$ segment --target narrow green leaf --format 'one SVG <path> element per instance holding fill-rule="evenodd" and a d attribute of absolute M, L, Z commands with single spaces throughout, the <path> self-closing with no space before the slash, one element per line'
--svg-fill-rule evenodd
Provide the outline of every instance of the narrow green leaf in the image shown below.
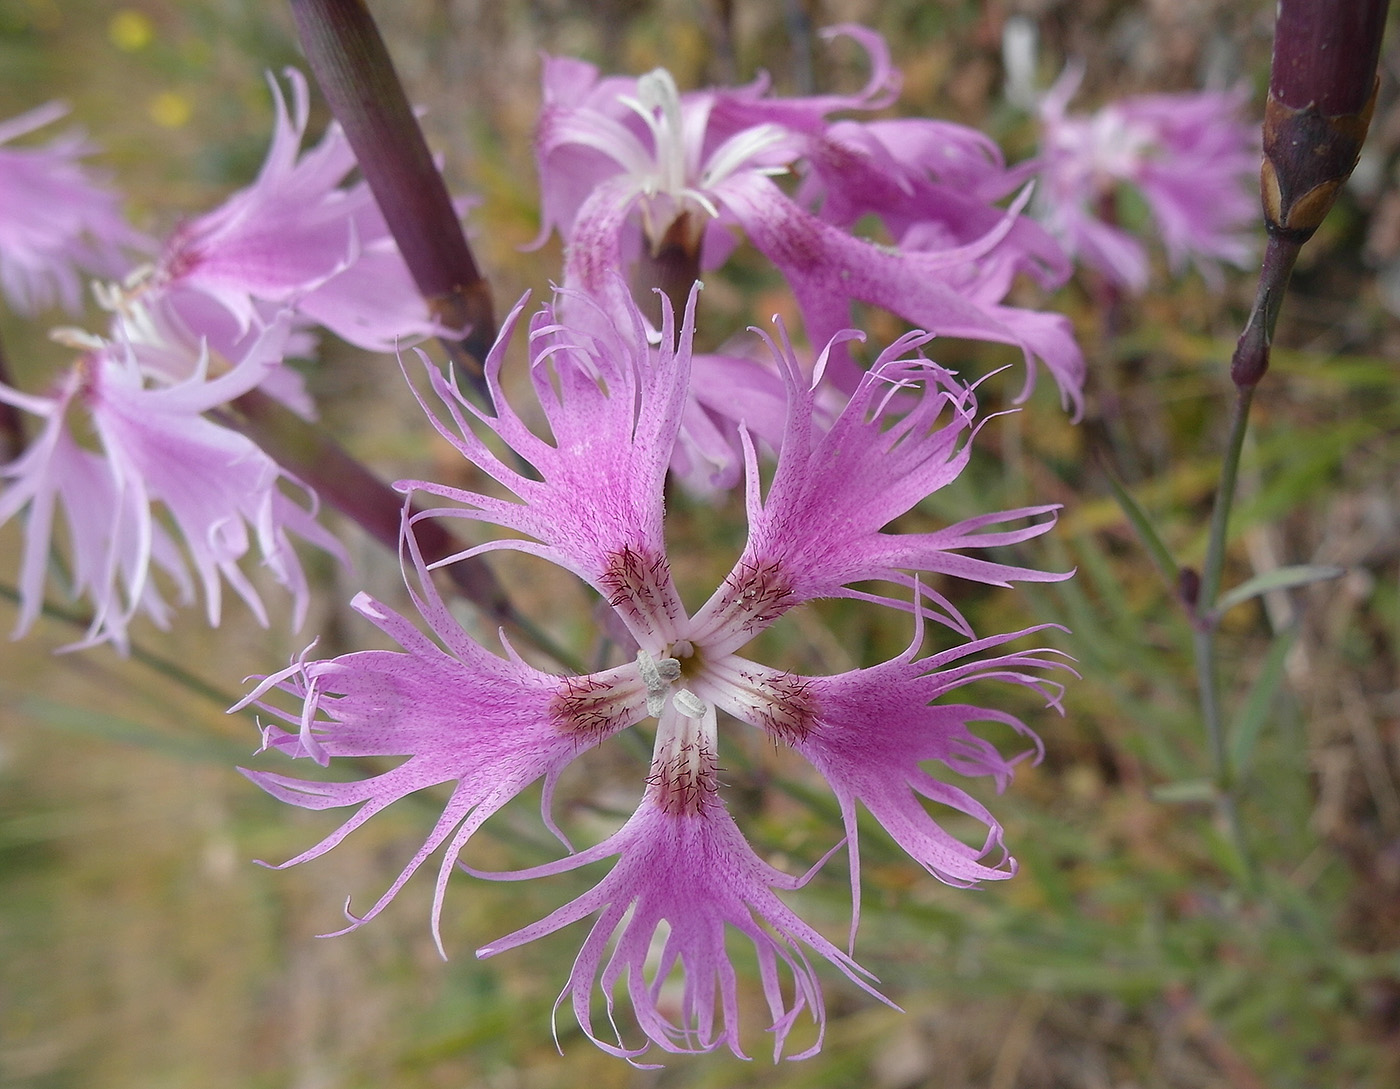
<path fill-rule="evenodd" d="M 1139 619 L 1128 598 L 1122 573 L 1115 568 L 1102 544 L 1091 535 L 1077 535 L 1072 542 L 1072 555 L 1076 577 L 1070 581 L 1082 583 L 1102 620 L 1102 625 L 1115 641 L 1121 640 L 1123 630 L 1131 630 L 1135 637 L 1139 632 Z"/>
<path fill-rule="evenodd" d="M 1285 659 L 1296 638 L 1297 628 L 1288 628 L 1275 638 L 1265 658 L 1263 665 L 1234 721 L 1226 728 L 1231 765 L 1237 772 L 1242 772 L 1247 768 L 1257 741 L 1284 676 Z"/>
<path fill-rule="evenodd" d="M 0 693 L 7 707 L 19 714 L 56 729 L 101 740 L 144 747 L 166 756 L 195 762 L 220 763 L 246 762 L 254 754 L 255 744 L 239 744 L 224 738 L 209 736 L 183 736 L 157 729 L 146 724 L 88 708 L 77 707 L 27 693 L 8 685 L 0 684 Z"/>
<path fill-rule="evenodd" d="M 1142 541 L 1169 588 L 1175 593 L 1178 584 L 1179 568 L 1165 544 L 1157 533 L 1145 511 L 1117 477 L 1115 473 L 1105 465 L 1105 474 L 1115 499 Z"/>
<path fill-rule="evenodd" d="M 1344 568 L 1328 565 L 1305 564 L 1283 567 L 1256 575 L 1221 596 L 1217 604 L 1217 613 L 1222 614 L 1237 605 L 1274 590 L 1293 588 L 1340 577 L 1346 572 Z"/>
<path fill-rule="evenodd" d="M 1163 784 L 1152 789 L 1150 794 L 1155 801 L 1167 803 L 1193 803 L 1214 801 L 1217 795 L 1215 784 L 1208 779 L 1190 779 Z"/>

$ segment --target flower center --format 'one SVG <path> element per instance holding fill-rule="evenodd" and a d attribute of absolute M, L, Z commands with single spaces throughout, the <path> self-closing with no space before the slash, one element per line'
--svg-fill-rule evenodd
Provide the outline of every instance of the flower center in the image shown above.
<path fill-rule="evenodd" d="M 639 79 L 636 106 L 652 133 L 655 151 L 656 171 L 651 192 L 659 192 L 679 196 L 686 190 L 687 166 L 682 107 L 678 88 L 671 74 L 665 68 L 657 68 Z"/>
<path fill-rule="evenodd" d="M 679 91 L 673 77 L 665 68 L 658 68 L 638 79 L 636 98 L 623 97 L 619 100 L 639 115 L 651 133 L 654 152 L 654 169 L 635 178 L 642 196 L 641 205 L 644 233 L 654 249 L 675 223 L 693 209 L 703 212 L 702 218 L 718 216 L 717 208 L 704 193 L 689 184 L 694 168 L 687 146 L 685 119 Z"/>
<path fill-rule="evenodd" d="M 668 657 L 657 660 L 645 650 L 639 650 L 637 654 L 637 664 L 646 692 L 646 702 L 648 714 L 658 718 L 662 715 L 671 682 L 679 678 L 681 673 L 680 664 L 676 659 Z"/>
<path fill-rule="evenodd" d="M 639 702 L 644 699 L 647 715 L 659 716 L 664 712 L 671 683 L 680 677 L 680 665 L 674 658 L 665 657 L 658 659 L 643 650 L 638 653 L 636 663 L 586 675 L 561 677 L 550 703 L 551 718 L 561 732 L 587 744 L 595 744 L 639 721 Z"/>

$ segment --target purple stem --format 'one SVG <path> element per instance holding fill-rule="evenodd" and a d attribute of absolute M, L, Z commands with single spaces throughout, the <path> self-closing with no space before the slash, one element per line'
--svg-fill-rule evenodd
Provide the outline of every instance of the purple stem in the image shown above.
<path fill-rule="evenodd" d="M 0 465 L 6 464 L 18 458 L 25 448 L 25 434 L 20 413 L 14 406 L 0 401 Z M 14 388 L 2 342 L 0 344 L 0 383 Z"/>
<path fill-rule="evenodd" d="M 228 421 L 254 441 L 268 454 L 316 492 L 321 499 L 364 528 L 370 537 L 397 553 L 404 516 L 404 497 L 369 471 L 322 430 L 304 420 L 259 390 L 253 390 L 234 401 L 239 416 Z M 460 592 L 494 621 L 521 630 L 521 620 L 489 568 L 477 557 L 447 565 L 446 572 Z M 425 519 L 415 524 L 413 531 L 426 563 L 431 564 L 465 549 L 437 519 Z"/>
<path fill-rule="evenodd" d="M 441 340 L 456 366 L 484 393 L 482 364 L 496 336 L 491 294 L 475 263 L 451 199 L 378 30 L 363 0 L 290 0 L 301 42 L 318 84 L 343 130 L 407 265 L 434 318 L 446 328 L 463 332 Z"/>

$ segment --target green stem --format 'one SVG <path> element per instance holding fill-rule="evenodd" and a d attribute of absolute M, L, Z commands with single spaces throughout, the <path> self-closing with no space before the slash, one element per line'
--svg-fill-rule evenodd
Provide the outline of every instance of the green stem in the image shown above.
<path fill-rule="evenodd" d="M 1235 775 L 1225 738 L 1220 694 L 1216 672 L 1216 633 L 1220 622 L 1215 607 L 1222 580 L 1230 517 L 1237 488 L 1239 469 L 1255 386 L 1238 384 L 1231 412 L 1230 431 L 1211 519 L 1206 555 L 1200 586 L 1188 603 L 1192 613 L 1194 656 L 1202 716 L 1211 755 L 1212 774 L 1219 816 L 1239 860 L 1244 886 L 1248 892 L 1256 887 L 1254 863 L 1244 833 L 1235 797 Z M 1262 316 L 1257 307 L 1241 340 L 1250 336 L 1249 330 Z M 1266 354 L 1272 328 L 1261 340 Z M 1267 293 L 1261 289 L 1260 296 L 1267 301 Z M 1276 318 L 1276 305 L 1271 310 Z"/>
<path fill-rule="evenodd" d="M 1229 535 L 1229 521 L 1236 495 L 1240 465 L 1255 388 L 1267 372 L 1274 333 L 1282 300 L 1302 243 L 1298 239 L 1270 231 L 1254 305 L 1237 345 L 1230 369 L 1237 394 L 1232 405 L 1228 439 L 1211 518 L 1205 561 L 1198 586 L 1191 590 L 1187 602 L 1194 631 L 1193 646 L 1203 721 L 1211 754 L 1212 772 L 1220 818 L 1238 856 L 1246 890 L 1256 888 L 1256 872 L 1237 807 L 1235 775 L 1224 733 L 1222 706 L 1216 672 L 1216 634 L 1220 620 L 1215 606 L 1220 594 Z"/>
<path fill-rule="evenodd" d="M 1198 623 L 1208 624 L 1213 630 L 1216 622 L 1212 614 L 1222 581 L 1230 515 L 1237 488 L 1238 474 L 1253 396 L 1253 387 L 1239 387 L 1232 407 L 1229 438 L 1221 469 L 1221 475 L 1211 519 L 1207 549 L 1196 613 Z"/>
<path fill-rule="evenodd" d="M 1257 888 L 1257 872 L 1240 817 L 1235 796 L 1235 774 L 1225 736 L 1216 668 L 1215 642 L 1216 626 L 1213 621 L 1208 625 L 1198 625 L 1193 635 L 1194 658 L 1203 718 L 1210 752 L 1218 815 L 1239 861 L 1243 887 L 1247 893 Z"/>

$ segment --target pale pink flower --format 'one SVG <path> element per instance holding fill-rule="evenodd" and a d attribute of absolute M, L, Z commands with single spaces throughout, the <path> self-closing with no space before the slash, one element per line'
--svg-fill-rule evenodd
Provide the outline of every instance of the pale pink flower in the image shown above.
<path fill-rule="evenodd" d="M 366 183 L 343 184 L 355 165 L 354 155 L 340 128 L 332 123 L 318 145 L 302 152 L 309 116 L 309 96 L 304 76 L 289 68 L 290 104 L 272 80 L 276 114 L 271 144 L 256 181 L 226 199 L 218 208 L 182 223 L 166 243 L 156 263 L 128 285 L 128 293 L 149 308 L 174 311 L 162 320 L 181 323 L 222 354 L 237 354 L 243 338 L 289 306 L 301 322 L 320 324 L 349 342 L 372 351 L 393 351 L 400 340 L 433 335 L 437 330 Z"/>
<path fill-rule="evenodd" d="M 626 290 L 616 276 L 647 247 L 678 235 L 700 250 L 702 267 L 722 265 L 740 237 L 747 238 L 787 279 L 801 311 L 809 341 L 819 348 L 848 325 L 854 302 L 878 305 L 935 334 L 1012 344 L 1051 371 L 1066 403 L 1078 406 L 1085 367 L 1064 317 L 1002 305 L 1014 275 L 1024 271 L 1049 286 L 1061 282 L 1069 270 L 1059 250 L 1037 226 L 1019 215 L 1025 194 L 1007 210 L 994 204 L 1014 188 L 1014 177 L 985 138 L 952 124 L 916 120 L 868 123 L 829 120 L 836 110 L 872 110 L 892 102 L 898 80 L 881 37 L 860 27 L 837 27 L 828 33 L 853 36 L 870 55 L 872 76 L 858 95 L 792 99 L 768 98 L 766 82 L 739 89 L 682 93 L 662 68 L 633 81 L 599 80 L 596 71 L 573 60 L 546 60 L 545 103 L 535 144 L 542 181 L 543 229 L 557 228 L 567 243 L 565 283 L 613 300 Z M 839 347 L 832 355 L 829 378 L 847 393 L 859 382 L 859 371 Z M 882 218 L 895 245 L 851 233 L 856 221 L 868 211 Z M 792 172 L 804 177 L 794 198 L 776 184 L 774 175 Z"/>
<path fill-rule="evenodd" d="M 0 124 L 0 289 L 13 307 L 29 315 L 57 303 L 70 312 L 80 311 L 84 276 L 120 276 L 129 266 L 128 250 L 148 245 L 147 240 L 127 224 L 120 211 L 120 198 L 80 162 L 93 150 L 81 136 L 70 132 L 39 148 L 4 146 L 65 116 L 68 108 L 60 102 L 51 102 Z"/>
<path fill-rule="evenodd" d="M 82 371 L 74 369 L 54 398 L 30 397 L 0 384 L 0 399 L 46 419 L 43 428 L 17 459 L 0 467 L 0 524 L 27 508 L 19 576 L 20 610 L 13 638 L 23 637 L 37 619 L 43 603 L 45 576 L 50 563 L 56 513 L 62 512 L 69 538 L 70 598 L 89 600 L 95 615 L 83 643 L 111 642 L 124 654 L 128 648 L 127 626 L 134 613 L 143 613 L 160 628 L 168 628 L 171 610 L 150 574 L 152 565 L 173 581 L 181 603 L 192 600 L 194 586 L 176 545 L 164 526 L 144 515 L 133 503 L 125 502 L 122 485 L 102 455 L 80 447 L 69 432 L 64 419 L 82 388 Z"/>
<path fill-rule="evenodd" d="M 1243 90 L 1133 96 L 1115 100 L 1089 115 L 1069 115 L 1066 109 L 1083 76 L 1083 66 L 1070 66 L 1039 103 L 1041 134 L 1039 215 L 1075 258 L 1126 290 L 1142 292 L 1150 278 L 1147 250 L 1135 235 L 1119 223 L 1116 210 L 1120 186 L 1134 191 L 1145 205 L 1152 223 L 1137 229 L 1159 238 L 1173 271 L 1179 273 L 1190 260 L 1213 285 L 1220 282 L 1220 263 L 1245 266 L 1255 251 L 1251 233 L 1260 216 L 1257 182 L 1260 159 L 1259 126 L 1241 118 L 1248 92 Z"/>
<path fill-rule="evenodd" d="M 210 625 L 220 623 L 223 582 L 232 587 L 264 625 L 269 621 L 260 595 L 240 565 L 252 553 L 292 595 L 296 627 L 300 625 L 310 601 L 305 576 L 288 537 L 289 531 L 344 559 L 338 542 L 315 521 L 315 498 L 293 499 L 300 486 L 251 440 L 203 416 L 258 385 L 280 362 L 289 327 L 285 319 L 270 324 L 226 373 L 210 377 L 206 355 L 189 366 L 187 376 L 171 385 L 157 367 L 146 366 L 142 345 L 94 340 L 51 397 L 29 396 L 0 385 L 0 399 L 46 419 L 41 434 L 19 459 L 1 467 L 0 523 L 26 507 L 30 508 L 20 582 L 21 612 L 17 635 L 27 630 L 39 611 L 55 510 L 62 509 L 73 546 L 73 594 L 88 598 L 94 619 L 80 647 L 106 641 L 125 651 L 131 618 L 143 611 L 163 625 L 169 612 L 153 579 L 152 564 L 172 577 L 183 601 L 189 600 L 195 580 L 201 586 Z M 101 450 L 82 450 L 70 431 L 72 413 L 84 414 Z M 184 549 L 177 548 L 162 513 L 179 536 Z"/>
<path fill-rule="evenodd" d="M 1063 576 L 963 555 L 961 550 L 1020 544 L 1051 529 L 1057 505 L 1043 505 L 977 516 L 930 533 L 887 533 L 886 527 L 925 497 L 954 480 L 968 461 L 976 407 L 972 390 L 923 357 L 905 357 L 931 339 L 926 332 L 905 334 L 880 355 L 829 430 L 821 428 L 814 401 L 823 363 L 809 382 L 788 343 L 771 345 L 788 387 L 788 414 L 778 464 L 766 493 L 761 493 L 758 461 L 751 444 L 746 448 L 749 539 L 731 574 L 694 618 L 696 637 L 732 650 L 795 604 L 822 597 L 842 596 L 898 605 L 892 598 L 854 589 L 856 583 L 879 580 L 915 587 L 913 572 L 936 573 L 1005 587 L 1013 581 L 1056 581 Z M 971 628 L 947 599 L 924 587 L 922 597 L 937 604 L 939 621 L 970 637 Z M 1010 523 L 1025 523 L 1010 529 L 994 529 Z"/>
<path fill-rule="evenodd" d="M 286 332 L 277 338 L 283 357 L 266 368 L 257 387 L 308 420 L 316 419 L 316 407 L 300 371 L 284 363 L 291 358 L 314 358 L 318 341 L 308 320 L 291 310 L 262 303 L 255 304 L 259 318 L 246 329 L 211 295 L 181 288 L 164 291 L 130 291 L 116 284 L 93 284 L 98 304 L 112 313 L 108 339 L 131 345 L 139 356 L 143 372 L 158 383 L 173 384 L 185 381 L 206 361 L 216 371 L 249 354 L 272 322 L 280 324 Z"/>
<path fill-rule="evenodd" d="M 549 438 L 531 431 L 501 387 L 502 359 L 525 302 L 510 314 L 484 371 L 496 414 L 477 408 L 432 366 L 426 371 L 447 417 L 432 416 L 438 431 L 510 498 L 418 480 L 399 484 L 411 494 L 452 501 L 409 518 L 404 545 L 413 601 L 442 645 L 432 643 L 405 620 L 362 594 L 355 606 L 405 648 L 293 663 L 247 697 L 297 729 L 269 728 L 267 742 L 297 757 L 403 756 L 400 767 L 360 782 L 321 784 L 257 772 L 252 777 L 280 798 L 310 808 L 357 805 L 352 818 L 292 863 L 320 855 L 383 806 L 431 783 L 456 783 L 441 821 L 390 888 L 351 928 L 378 913 L 428 855 L 445 844 L 434 904 L 434 933 L 450 871 L 481 822 L 542 776 L 546 814 L 556 778 L 575 756 L 650 716 L 658 720 L 653 760 L 637 813 L 615 835 L 574 855 L 509 877 L 537 877 L 616 855 L 614 870 L 591 893 L 480 951 L 488 956 L 600 912 L 564 988 L 588 1036 L 613 1053 L 636 1059 L 649 1045 L 599 1041 L 588 1012 L 595 982 L 611 1008 L 613 985 L 623 979 L 645 1040 L 674 1053 L 727 1047 L 740 1056 L 738 990 L 723 935 L 731 926 L 754 944 L 777 1053 L 804 1010 L 817 1022 L 817 1048 L 825 1013 L 806 950 L 814 951 L 867 991 L 872 983 L 852 958 L 795 916 L 776 895 L 803 882 L 766 865 L 750 849 L 719 796 L 720 711 L 803 753 L 831 782 L 842 805 L 855 883 L 854 804 L 867 805 L 917 861 L 939 878 L 962 885 L 1011 875 L 998 822 L 972 795 L 934 779 L 918 762 L 935 758 L 957 773 L 1006 781 L 1011 763 L 971 732 L 981 720 L 1025 728 L 1010 715 L 968 706 L 929 707 L 929 701 L 976 678 L 1028 685 L 1055 701 L 1059 691 L 1035 675 L 1055 664 L 1045 651 L 978 657 L 1015 636 L 973 642 L 940 655 L 918 658 L 925 616 L 966 634 L 966 622 L 941 595 L 914 582 L 915 571 L 996 584 L 1063 577 L 962 554 L 966 550 L 1025 542 L 1050 528 L 1054 507 L 1034 507 L 977 518 L 934 532 L 888 532 L 889 523 L 959 474 L 975 424 L 972 394 L 935 365 L 910 353 L 929 337 L 912 333 L 883 352 L 828 431 L 813 424 L 812 383 L 786 345 L 772 347 L 787 403 L 779 465 L 765 496 L 746 432 L 750 541 L 719 590 L 692 616 L 672 579 L 664 537 L 664 482 L 679 436 L 691 376 L 694 295 L 676 330 L 667 307 L 658 345 L 649 347 L 641 314 L 629 305 L 624 325 L 595 317 L 586 336 L 562 325 L 548 306 L 530 323 L 531 379 Z M 634 660 L 601 672 L 557 678 L 487 652 L 461 631 L 437 596 L 411 532 L 417 521 L 439 517 L 473 520 L 519 534 L 469 548 L 462 557 L 508 548 L 544 558 L 577 574 L 603 596 L 632 640 Z M 753 663 L 735 653 L 782 614 L 815 597 L 861 597 L 915 611 L 918 636 L 908 652 L 886 665 L 835 677 L 803 677 Z M 943 831 L 916 796 L 930 797 L 986 826 L 983 842 L 967 844 Z M 913 585 L 912 602 L 854 588 L 872 578 Z M 660 992 L 673 967 L 685 977 L 678 1011 L 666 1005 Z M 296 710 L 277 710 L 276 688 L 300 702 Z M 521 459 L 504 457 L 481 433 L 492 433 Z"/>
<path fill-rule="evenodd" d="M 1009 876 L 1015 867 L 1001 840 L 1001 827 L 989 811 L 966 791 L 931 775 L 924 762 L 937 761 L 962 776 L 991 776 L 999 792 L 1009 783 L 1014 765 L 1031 752 L 1040 759 L 1040 742 L 1017 717 L 991 708 L 935 702 L 961 686 L 977 681 L 998 680 L 1022 685 L 1040 692 L 1050 706 L 1059 707 L 1060 685 L 1044 680 L 1042 673 L 1069 668 L 1050 651 L 1040 649 L 985 657 L 977 656 L 1028 633 L 1022 632 L 971 641 L 927 657 L 916 657 L 924 631 L 920 621 L 906 653 L 883 664 L 830 677 L 804 677 L 800 698 L 812 707 L 811 728 L 781 737 L 805 756 L 830 784 L 840 803 L 848 843 L 853 904 L 852 943 L 859 918 L 860 874 L 856 805 L 859 801 L 906 852 L 940 881 L 969 887 L 984 879 Z M 987 836 L 978 858 L 930 817 L 923 798 L 969 815 L 985 825 Z M 1030 738 L 1034 748 L 1009 760 L 971 730 L 977 722 L 999 722 Z M 748 678 L 773 685 L 779 681 L 774 671 L 746 663 Z M 739 715 L 743 710 L 717 695 L 721 708 Z M 980 858 L 996 856 L 1000 865 L 990 869 Z"/>

